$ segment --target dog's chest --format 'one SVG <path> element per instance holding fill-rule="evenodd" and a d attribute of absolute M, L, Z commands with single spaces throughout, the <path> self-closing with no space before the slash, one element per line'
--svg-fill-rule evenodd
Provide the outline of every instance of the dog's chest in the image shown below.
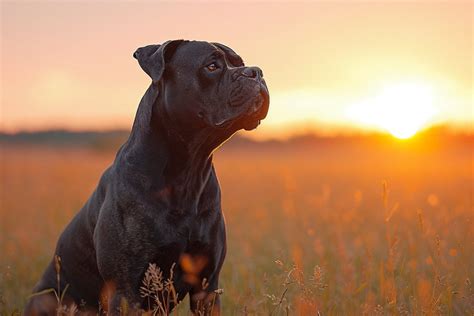
<path fill-rule="evenodd" d="M 218 233 L 215 228 L 214 221 L 211 221 L 207 218 L 201 218 L 197 216 L 177 221 L 172 219 L 172 221 L 166 221 L 167 226 L 162 224 L 155 227 L 156 235 L 156 245 L 159 253 L 163 253 L 168 255 L 173 254 L 179 256 L 184 253 L 190 252 L 194 253 L 199 251 L 199 249 L 205 250 L 212 245 L 213 236 Z"/>

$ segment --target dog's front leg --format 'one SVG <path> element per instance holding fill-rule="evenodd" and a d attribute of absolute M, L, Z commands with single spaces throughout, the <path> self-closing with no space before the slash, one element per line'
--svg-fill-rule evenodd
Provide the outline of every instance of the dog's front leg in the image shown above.
<path fill-rule="evenodd" d="M 107 315 L 142 315 L 143 311 L 138 300 L 139 299 L 132 291 L 118 288 L 114 293 L 111 293 L 111 296 L 108 301 Z"/>
<path fill-rule="evenodd" d="M 217 316 L 221 315 L 220 310 L 220 295 L 222 291 L 221 289 L 218 289 L 217 282 L 213 282 L 216 284 L 210 284 L 204 289 L 200 286 L 192 289 L 189 294 L 190 296 L 190 309 L 193 315 L 202 315 Z"/>
<path fill-rule="evenodd" d="M 204 292 L 203 295 L 197 295 L 200 299 L 193 298 L 191 295 L 190 300 L 190 309 L 193 315 L 202 315 L 217 316 L 221 315 L 220 310 L 220 299 L 218 294 L 214 292 L 208 293 L 210 292 Z"/>
<path fill-rule="evenodd" d="M 141 283 L 141 279 L 143 274 L 146 269 L 146 264 L 132 259 L 140 257 L 138 254 L 127 258 L 116 255 L 105 256 L 98 260 L 99 264 L 99 269 L 105 281 L 105 283 L 101 291 L 101 305 L 108 315 L 141 315 L 142 309 L 142 300 L 139 290 Z"/>
<path fill-rule="evenodd" d="M 143 276 L 150 260 L 151 256 L 143 247 L 144 242 L 138 237 L 124 234 L 118 230 L 125 226 L 121 223 L 114 222 L 114 218 L 108 218 L 107 221 L 99 221 L 94 235 L 96 248 L 98 269 L 105 282 L 101 292 L 101 306 L 106 309 L 109 315 L 138 315 L 142 305 L 142 299 L 139 291 Z"/>

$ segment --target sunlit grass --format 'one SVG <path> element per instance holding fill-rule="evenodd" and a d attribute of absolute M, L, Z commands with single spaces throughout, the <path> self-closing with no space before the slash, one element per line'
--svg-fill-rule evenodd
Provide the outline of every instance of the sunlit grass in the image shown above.
<path fill-rule="evenodd" d="M 223 207 L 227 223 L 228 251 L 219 286 L 224 292 L 221 297 L 224 315 L 296 315 L 399 314 L 451 314 L 470 315 L 474 310 L 474 244 L 471 157 L 457 153 L 417 153 L 375 149 L 370 152 L 350 147 L 319 148 L 298 152 L 249 152 L 244 150 L 219 152 L 215 160 L 223 195 Z M 112 161 L 114 153 L 64 149 L 6 149 L 3 156 L 0 234 L 0 310 L 5 313 L 21 310 L 33 286 L 52 257 L 56 240 L 63 228 L 93 190 L 102 171 Z M 184 314 L 188 304 L 181 304 L 179 311 Z"/>

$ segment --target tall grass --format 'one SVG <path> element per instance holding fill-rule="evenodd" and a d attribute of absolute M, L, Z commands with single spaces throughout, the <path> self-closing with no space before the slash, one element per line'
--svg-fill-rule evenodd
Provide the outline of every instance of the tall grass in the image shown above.
<path fill-rule="evenodd" d="M 474 312 L 474 228 L 472 155 L 444 151 L 414 154 L 403 149 L 367 152 L 350 147 L 322 151 L 316 148 L 298 152 L 223 151 L 218 153 L 215 162 L 222 189 L 223 207 L 227 223 L 228 253 L 218 286 L 226 291 L 221 296 L 223 315 L 470 315 Z M 57 237 L 94 188 L 101 172 L 113 160 L 113 153 L 66 149 L 8 149 L 4 151 L 2 166 L 2 184 L 0 216 L 0 309 L 4 315 L 21 311 L 31 290 L 52 256 Z M 175 312 L 186 316 L 188 303 L 182 303 Z M 150 308 L 154 311 L 153 298 L 150 293 Z"/>

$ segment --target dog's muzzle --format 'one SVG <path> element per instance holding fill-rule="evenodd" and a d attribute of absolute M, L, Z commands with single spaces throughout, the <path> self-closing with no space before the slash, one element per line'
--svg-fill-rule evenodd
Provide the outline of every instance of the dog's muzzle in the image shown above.
<path fill-rule="evenodd" d="M 217 127 L 224 128 L 233 122 L 240 121 L 244 129 L 248 130 L 256 128 L 267 115 L 269 106 L 269 92 L 264 79 L 262 70 L 257 67 L 246 67 L 235 71 L 232 75 L 233 86 L 228 99 L 228 104 L 229 108 L 238 113 L 238 117 L 228 118 L 214 125 Z"/>
<path fill-rule="evenodd" d="M 264 79 L 263 78 L 263 73 L 261 69 L 257 67 L 248 67 L 242 72 L 242 76 L 246 77 L 253 81 L 254 81 L 253 86 L 254 91 L 253 96 L 249 101 L 251 105 L 247 108 L 246 117 L 244 123 L 244 129 L 249 130 L 256 128 L 260 123 L 267 115 L 269 107 L 269 92 Z"/>

